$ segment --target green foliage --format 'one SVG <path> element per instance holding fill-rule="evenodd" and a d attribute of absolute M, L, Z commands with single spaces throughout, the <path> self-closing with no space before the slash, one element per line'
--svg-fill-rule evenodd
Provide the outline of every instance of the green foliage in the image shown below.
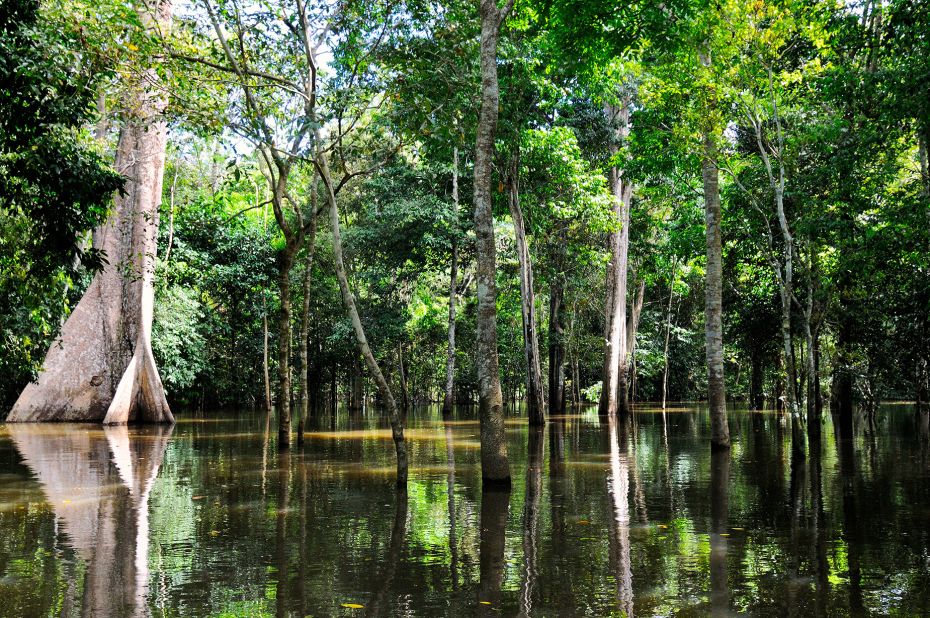
<path fill-rule="evenodd" d="M 112 193 L 122 188 L 122 179 L 104 163 L 80 128 L 91 117 L 96 75 L 93 64 L 75 62 L 82 55 L 76 33 L 54 26 L 42 14 L 37 0 L 10 0 L 0 4 L 0 317 L 0 376 L 4 376 L 0 397 L 0 409 L 6 409 L 27 381 L 33 378 L 71 305 L 69 292 L 84 269 L 97 270 L 107 257 L 84 245 L 87 232 L 104 220 Z"/>

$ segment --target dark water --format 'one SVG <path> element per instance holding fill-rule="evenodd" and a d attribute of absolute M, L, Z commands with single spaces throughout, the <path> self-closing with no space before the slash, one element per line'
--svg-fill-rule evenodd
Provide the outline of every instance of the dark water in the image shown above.
<path fill-rule="evenodd" d="M 631 423 L 600 424 L 593 410 L 549 423 L 543 433 L 528 431 L 523 418 L 509 419 L 508 434 L 514 484 L 511 494 L 481 493 L 477 423 L 466 409 L 444 424 L 435 410 L 417 409 L 409 419 L 413 469 L 406 499 L 399 499 L 393 487 L 394 457 L 388 429 L 375 418 L 339 418 L 338 431 L 311 431 L 305 449 L 279 458 L 262 418 L 248 416 L 182 420 L 173 430 L 56 426 L 0 425 L 0 616 L 391 616 L 848 615 L 930 615 L 930 437 L 908 405 L 882 408 L 874 432 L 860 427 L 852 441 L 838 441 L 827 418 L 820 451 L 810 446 L 804 459 L 792 452 L 790 423 L 774 413 L 731 412 L 732 456 L 712 456 L 708 446 L 709 420 L 705 411 L 682 407 L 669 411 L 666 427 L 656 409 L 640 409 Z"/>

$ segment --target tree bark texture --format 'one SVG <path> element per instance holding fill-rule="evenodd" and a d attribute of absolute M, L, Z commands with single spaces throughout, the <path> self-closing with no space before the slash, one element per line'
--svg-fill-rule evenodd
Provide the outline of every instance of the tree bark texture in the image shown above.
<path fill-rule="evenodd" d="M 348 278 L 344 262 L 339 219 L 339 213 L 327 160 L 322 154 L 316 157 L 317 168 L 322 177 L 324 188 L 329 206 L 335 268 L 344 302 L 355 333 L 359 349 L 376 384 L 387 413 L 391 425 L 397 460 L 397 486 L 406 488 L 408 473 L 408 456 L 404 433 L 404 424 L 389 385 L 382 372 L 369 345 L 353 295 L 349 287 Z"/>
<path fill-rule="evenodd" d="M 546 405 L 541 368 L 537 325 L 535 315 L 535 296 L 533 268 L 526 235 L 524 216 L 520 205 L 519 190 L 519 152 L 512 157 L 507 179 L 508 201 L 513 224 L 519 265 L 519 274 L 521 294 L 521 313 L 523 330 L 524 352 L 526 363 L 526 382 L 527 388 L 526 397 L 529 425 L 545 425 Z"/>
<path fill-rule="evenodd" d="M 504 424 L 504 413 L 499 371 L 496 314 L 496 253 L 491 188 L 495 147 L 494 140 L 498 121 L 499 87 L 497 72 L 497 47 L 501 24 L 512 4 L 502 11 L 497 7 L 495 0 L 481 0 L 480 7 L 481 25 L 480 48 L 481 84 L 481 108 L 477 127 L 474 172 L 474 219 L 476 239 L 477 281 L 477 316 L 476 323 L 477 373 L 479 385 L 479 411 L 481 442 L 482 477 L 485 484 L 510 486 L 510 472 Z"/>
<path fill-rule="evenodd" d="M 290 279 L 290 273 L 298 247 L 293 236 L 287 242 L 278 259 L 278 281 L 280 304 L 278 330 L 279 341 L 278 346 L 279 379 L 278 384 L 278 426 L 279 450 L 287 450 L 290 446 L 291 422 L 291 369 L 290 365 L 291 351 L 291 325 L 292 307 Z"/>
<path fill-rule="evenodd" d="M 458 267 L 458 236 L 457 230 L 452 240 L 449 290 L 448 335 L 445 386 L 442 411 L 444 416 L 448 416 L 452 414 L 454 403 L 454 384 L 455 356 L 456 306 Z M 457 226 L 458 220 L 459 194 L 458 187 L 458 148 L 454 147 L 453 152 L 452 187 L 453 212 Z"/>
<path fill-rule="evenodd" d="M 610 234 L 609 245 L 611 256 L 608 279 L 608 297 L 605 328 L 605 353 L 601 394 L 599 405 L 599 414 L 609 416 L 616 414 L 619 405 L 624 405 L 625 410 L 627 362 L 626 339 L 626 312 L 630 209 L 632 194 L 632 184 L 624 180 L 622 170 L 612 166 L 609 172 L 609 183 L 613 198 L 613 209 L 620 226 L 619 230 Z M 630 129 L 630 99 L 627 95 L 620 106 L 607 105 L 606 112 L 609 118 L 618 124 L 619 138 L 627 139 Z M 622 404 L 618 400 L 617 395 L 624 392 Z M 614 155 L 617 147 L 611 148 Z"/>
<path fill-rule="evenodd" d="M 125 194 L 116 197 L 110 218 L 94 232 L 94 246 L 105 252 L 108 264 L 98 273 L 63 327 L 60 338 L 49 348 L 38 380 L 26 386 L 6 419 L 11 422 L 65 421 L 122 424 L 129 422 L 174 423 L 152 351 L 151 341 L 154 303 L 154 269 L 168 127 L 162 116 L 167 102 L 155 68 L 144 69 L 126 104 L 114 168 L 126 177 Z M 170 0 L 147 0 L 139 10 L 143 27 L 167 32 L 171 24 L 172 6 Z"/>
<path fill-rule="evenodd" d="M 704 137 L 704 156 L 702 164 L 705 210 L 707 255 L 705 297 L 705 346 L 708 376 L 708 401 L 710 409 L 712 432 L 711 443 L 714 448 L 728 449 L 730 445 L 729 429 L 726 413 L 722 325 L 722 259 L 721 212 L 719 186 L 719 172 L 716 162 L 716 148 L 713 136 L 708 132 Z"/>

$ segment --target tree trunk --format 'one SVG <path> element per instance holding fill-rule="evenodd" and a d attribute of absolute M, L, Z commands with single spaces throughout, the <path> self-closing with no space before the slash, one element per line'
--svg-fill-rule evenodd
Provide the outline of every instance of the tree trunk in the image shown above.
<path fill-rule="evenodd" d="M 458 267 L 458 230 L 456 229 L 452 239 L 449 293 L 448 335 L 445 388 L 443 402 L 443 416 L 447 417 L 452 414 L 454 403 L 454 391 L 456 306 Z M 452 191 L 453 211 L 457 227 L 458 221 L 459 194 L 458 189 L 458 149 L 456 146 L 453 150 Z"/>
<path fill-rule="evenodd" d="M 716 162 L 716 148 L 713 136 L 708 132 L 704 137 L 704 156 L 702 164 L 706 225 L 707 262 L 706 267 L 705 324 L 706 353 L 708 377 L 708 398 L 712 428 L 711 445 L 717 449 L 728 449 L 730 445 L 729 429 L 726 413 L 722 327 L 722 264 L 721 213 L 719 187 L 719 172 Z"/>
<path fill-rule="evenodd" d="M 481 88 L 481 108 L 476 133 L 473 198 L 476 241 L 477 281 L 477 317 L 476 322 L 477 356 L 476 361 L 479 386 L 479 410 L 481 442 L 482 477 L 484 484 L 510 485 L 510 473 L 504 425 L 504 414 L 499 371 L 496 314 L 496 253 L 491 188 L 495 147 L 494 140 L 498 121 L 499 91 L 497 72 L 497 46 L 501 23 L 507 14 L 498 9 L 495 0 L 480 0 L 481 40 L 480 60 L 482 81 Z"/>
<path fill-rule="evenodd" d="M 330 220 L 333 239 L 333 249 L 336 274 L 347 311 L 352 323 L 359 349 L 374 380 L 386 409 L 391 426 L 397 461 L 397 476 L 396 483 L 398 487 L 406 488 L 408 473 L 408 461 L 407 448 L 404 435 L 404 424 L 389 385 L 382 372 L 369 345 L 354 298 L 349 286 L 343 255 L 339 218 L 339 213 L 327 160 L 323 154 L 316 158 L 317 168 L 322 178 L 330 212 Z"/>
<path fill-rule="evenodd" d="M 162 117 L 167 101 L 155 67 L 147 69 L 130 88 L 115 161 L 116 170 L 127 177 L 124 194 L 116 196 L 110 218 L 94 233 L 94 246 L 105 252 L 109 264 L 98 274 L 62 328 L 60 339 L 49 348 L 37 381 L 26 386 L 6 419 L 10 422 L 66 421 L 120 424 L 131 422 L 174 423 L 152 352 L 151 341 L 154 301 L 154 267 L 166 147 L 166 123 Z M 169 0 L 147 0 L 139 13 L 144 29 L 168 32 L 171 25 L 172 6 Z"/>
<path fill-rule="evenodd" d="M 279 450 L 286 450 L 290 448 L 291 432 L 291 369 L 290 365 L 291 347 L 291 324 L 292 310 L 290 284 L 290 272 L 299 246 L 291 239 L 286 244 L 279 257 L 278 266 L 278 283 L 280 303 L 278 330 L 279 341 L 278 350 L 279 377 L 278 384 L 278 440 Z"/>
<path fill-rule="evenodd" d="M 563 297 L 564 291 L 562 274 L 557 274 L 550 285 L 549 345 L 549 408 L 550 414 L 557 415 L 564 413 L 565 388 L 565 369 L 564 316 Z"/>
<path fill-rule="evenodd" d="M 402 408 L 405 412 L 409 407 L 411 403 L 411 398 L 408 386 L 404 362 L 402 342 L 398 342 L 397 349 L 397 357 L 399 378 L 402 396 Z"/>
<path fill-rule="evenodd" d="M 638 330 L 644 298 L 645 280 L 640 280 L 638 284 L 633 303 L 632 310 L 627 317 L 626 337 L 627 363 L 627 375 L 632 375 L 634 395 L 635 399 L 635 349 L 636 335 Z M 626 389 L 618 395 L 624 403 L 620 408 L 628 412 L 630 397 L 629 389 Z"/>
<path fill-rule="evenodd" d="M 317 224 L 316 218 L 317 208 L 316 186 L 311 188 L 311 208 L 309 230 L 307 241 L 307 251 L 303 283 L 303 300 L 299 348 L 300 364 L 301 370 L 299 387 L 301 404 L 297 438 L 298 446 L 303 446 L 305 423 L 309 413 L 310 405 L 308 346 L 310 323 L 310 296 Z"/>
<path fill-rule="evenodd" d="M 543 387 L 538 338 L 538 332 L 535 315 L 535 297 L 533 269 L 526 236 L 524 219 L 519 198 L 519 151 L 512 158 L 507 180 L 508 199 L 510 211 L 514 226 L 516 246 L 518 256 L 521 296 L 521 312 L 523 329 L 524 351 L 526 361 L 527 409 L 529 424 L 536 426 L 545 424 L 545 415 L 546 405 Z"/>
<path fill-rule="evenodd" d="M 675 275 L 674 268 L 677 266 L 673 266 L 673 274 L 670 284 L 669 299 L 667 308 L 666 331 L 664 340 L 663 357 L 662 405 L 663 414 L 666 409 L 667 403 L 667 392 L 669 361 L 669 352 L 670 336 L 672 325 L 672 311 L 674 296 L 674 291 Z"/>
<path fill-rule="evenodd" d="M 608 297 L 605 330 L 605 353 L 599 413 L 608 416 L 616 414 L 618 407 L 617 393 L 627 391 L 626 311 L 630 208 L 632 193 L 632 184 L 624 181 L 622 170 L 612 166 L 609 172 L 609 182 L 613 197 L 614 213 L 620 226 L 619 230 L 610 234 L 609 242 L 611 255 L 608 279 Z M 626 95 L 620 107 L 608 105 L 605 111 L 609 118 L 619 123 L 618 134 L 621 139 L 627 139 L 630 129 L 630 98 Z M 619 404 L 626 411 L 625 395 Z M 611 154 L 616 154 L 617 147 L 613 146 Z"/>
<path fill-rule="evenodd" d="M 266 414 L 270 416 L 272 409 L 269 358 L 269 334 L 265 293 L 263 288 L 262 293 L 263 317 L 262 315 L 263 325 L 263 367 L 264 389 L 265 408 Z"/>

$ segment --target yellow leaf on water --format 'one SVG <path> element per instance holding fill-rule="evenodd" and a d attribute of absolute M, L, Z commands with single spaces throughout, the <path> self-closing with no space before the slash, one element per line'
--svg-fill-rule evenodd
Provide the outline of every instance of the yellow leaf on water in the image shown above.
<path fill-rule="evenodd" d="M 212 536 L 217 536 L 221 533 L 217 530 L 212 530 L 208 533 Z"/>
<path fill-rule="evenodd" d="M 737 531 L 743 531 L 746 529 L 742 527 L 733 527 L 732 530 Z"/>
<path fill-rule="evenodd" d="M 590 522 L 587 520 L 583 519 L 576 522 L 580 525 L 588 525 Z"/>
<path fill-rule="evenodd" d="M 360 604 L 354 603 L 345 603 L 341 604 L 341 606 L 346 608 L 353 609 L 360 609 L 364 608 L 364 606 Z"/>
<path fill-rule="evenodd" d="M 668 525 L 660 524 L 658 524 L 657 527 L 663 529 L 667 529 L 668 527 Z"/>
<path fill-rule="evenodd" d="M 727 537 L 732 536 L 728 533 L 721 533 L 720 536 L 723 537 Z"/>
<path fill-rule="evenodd" d="M 484 605 L 488 605 L 488 606 L 492 605 L 492 603 L 487 601 L 479 601 L 480 604 Z"/>

